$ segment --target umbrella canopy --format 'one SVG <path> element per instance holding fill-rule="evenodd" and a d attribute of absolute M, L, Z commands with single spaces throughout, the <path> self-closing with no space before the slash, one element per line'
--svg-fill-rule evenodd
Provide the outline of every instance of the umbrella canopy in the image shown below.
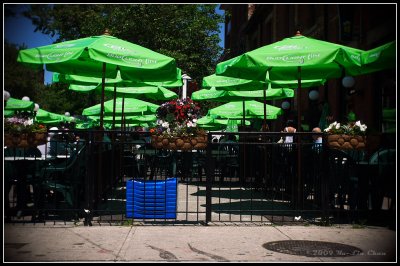
<path fill-rule="evenodd" d="M 208 115 L 212 115 L 217 116 L 224 118 L 235 119 L 241 119 L 244 115 L 248 118 L 263 118 L 264 114 L 264 104 L 253 100 L 248 100 L 250 101 L 245 101 L 245 115 L 243 112 L 243 105 L 242 101 L 236 101 L 227 103 L 217 107 L 213 108 L 208 111 Z M 277 119 L 278 115 L 282 115 L 282 109 L 268 104 L 267 109 L 267 119 Z"/>
<path fill-rule="evenodd" d="M 130 124 L 134 123 L 145 122 L 156 122 L 157 119 L 155 114 L 149 114 L 147 115 L 130 115 L 126 116 L 123 118 L 125 122 Z M 113 121 L 113 117 L 108 115 L 104 116 L 104 122 L 107 123 L 112 123 Z M 99 116 L 88 116 L 89 119 L 98 120 L 100 119 Z M 122 122 L 122 118 L 120 116 L 115 118 L 115 121 L 120 123 Z"/>
<path fill-rule="evenodd" d="M 169 57 L 132 43 L 110 36 L 107 31 L 102 35 L 78 39 L 30 49 L 20 50 L 18 56 L 17 61 L 29 66 L 36 68 L 41 68 L 45 65 L 47 70 L 58 73 L 79 75 L 102 78 L 102 86 L 105 86 L 104 78 L 116 78 L 118 70 L 122 73 L 120 78 L 139 81 L 158 81 L 175 80 L 177 73 L 177 68 L 175 59 Z M 104 93 L 102 93 L 100 116 L 100 127 L 103 127 Z"/>
<path fill-rule="evenodd" d="M 217 75 L 229 76 L 254 80 L 265 81 L 268 70 L 270 80 L 295 80 L 300 78 L 298 67 L 301 67 L 301 79 L 319 79 L 338 78 L 343 76 L 344 74 L 353 76 L 361 74 L 361 56 L 364 51 L 362 50 L 337 44 L 306 37 L 297 33 L 295 36 L 258 48 L 226 61 L 217 64 L 216 71 Z"/>
<path fill-rule="evenodd" d="M 202 81 L 202 88 L 210 88 L 214 87 L 218 89 L 231 90 L 244 90 L 248 91 L 253 90 L 261 90 L 268 86 L 265 81 L 252 80 L 232 77 L 220 75 L 212 74 L 212 75 L 204 77 Z M 267 80 L 267 82 L 271 88 L 297 88 L 298 83 L 297 80 Z M 319 86 L 323 85 L 326 81 L 325 79 L 314 79 L 310 80 L 303 80 L 304 87 L 312 87 Z"/>
<path fill-rule="evenodd" d="M 7 103 L 3 109 L 9 111 L 8 114 L 11 114 L 10 110 L 11 111 L 33 111 L 34 107 L 35 107 L 35 103 L 31 101 L 27 101 L 14 98 L 10 97 L 7 101 Z"/>
<path fill-rule="evenodd" d="M 197 125 L 202 128 L 209 130 L 219 130 L 226 129 L 228 124 L 228 122 L 233 123 L 234 123 L 238 126 L 243 122 L 240 120 L 224 118 L 217 118 L 214 114 L 214 116 L 207 115 L 197 120 Z M 246 119 L 245 124 L 248 126 L 252 123 Z"/>
<path fill-rule="evenodd" d="M 290 80 L 272 81 L 268 79 L 265 81 L 256 81 L 252 80 L 235 78 L 221 75 L 214 75 L 206 76 L 203 80 L 203 87 L 213 86 L 219 90 L 223 90 L 228 92 L 206 91 L 195 92 L 192 96 L 193 99 L 202 100 L 222 101 L 225 102 L 231 101 L 264 98 L 265 108 L 267 107 L 266 100 L 279 99 L 294 97 L 294 93 L 287 88 L 282 87 L 295 87 L 299 84 L 297 80 Z M 327 81 L 323 79 L 317 79 L 313 80 L 304 80 L 304 87 L 321 86 Z M 264 128 L 266 130 L 267 110 L 264 110 Z M 271 89 L 271 87 L 280 88 L 278 89 Z M 243 109 L 245 104 L 243 101 Z M 245 119 L 244 115 L 243 119 Z"/>
<path fill-rule="evenodd" d="M 199 101 L 207 100 L 212 101 L 226 102 L 233 101 L 238 101 L 246 99 L 263 99 L 264 95 L 264 91 L 262 90 L 237 91 L 224 90 L 213 88 L 211 89 L 203 89 L 192 93 L 192 99 Z M 281 88 L 279 89 L 270 89 L 266 90 L 266 99 L 269 100 L 275 99 L 294 98 L 294 90 L 287 88 Z"/>
<path fill-rule="evenodd" d="M 362 54 L 366 51 L 337 44 L 306 37 L 297 32 L 295 36 L 258 48 L 226 61 L 217 64 L 216 70 L 216 74 L 220 75 L 264 81 L 267 80 L 298 80 L 298 128 L 301 128 L 301 115 L 300 106 L 302 79 L 319 79 L 338 78 L 347 75 L 352 76 L 362 74 L 361 61 Z"/>
<path fill-rule="evenodd" d="M 52 44 L 50 45 L 27 49 L 19 51 L 17 61 L 36 68 L 42 68 L 45 64 L 48 71 L 94 77 L 103 77 L 103 63 L 107 64 L 104 76 L 108 78 L 116 78 L 118 70 L 120 70 L 122 79 L 148 81 L 160 81 L 174 79 L 176 75 L 176 64 L 175 59 L 164 55 L 143 47 L 106 34 L 99 36 L 94 36 Z M 153 70 L 157 70 L 156 74 Z"/>
<path fill-rule="evenodd" d="M 178 95 L 174 92 L 163 87 L 158 86 L 146 85 L 148 86 L 132 87 L 117 87 L 115 88 L 107 85 L 104 89 L 106 95 L 113 96 L 115 91 L 117 97 L 136 98 L 145 98 L 155 100 L 166 100 L 177 99 Z M 94 92 L 101 95 L 101 84 L 96 86 L 88 85 L 82 85 L 70 84 L 69 89 L 73 91 L 85 93 Z"/>
<path fill-rule="evenodd" d="M 120 98 L 116 98 L 116 113 L 120 114 L 124 113 L 127 117 L 129 115 L 152 114 L 154 114 L 159 106 L 159 105 L 132 98 L 128 98 L 124 99 Z M 91 107 L 89 107 L 83 110 L 82 115 L 89 116 L 100 115 L 100 107 L 101 109 L 100 103 Z M 111 115 L 113 112 L 113 100 L 110 100 L 106 102 L 105 101 L 104 106 L 105 114 Z M 123 100 L 124 102 L 124 112 L 122 110 Z"/>
<path fill-rule="evenodd" d="M 171 80 L 157 81 L 153 82 L 149 81 L 145 82 L 130 80 L 126 80 L 122 79 L 120 71 L 117 72 L 116 78 L 105 78 L 105 85 L 112 85 L 117 84 L 118 87 L 132 87 L 153 85 L 154 86 L 160 86 L 168 88 L 181 87 L 183 84 L 182 77 L 182 73 L 181 69 L 177 68 L 176 71 L 176 76 Z M 64 74 L 58 73 L 54 73 L 52 78 L 53 82 L 60 82 L 69 84 L 86 85 L 96 85 L 102 83 L 102 79 L 97 77 L 91 77 L 79 75 Z"/>
<path fill-rule="evenodd" d="M 362 73 L 365 74 L 396 67 L 396 41 L 391 42 L 387 43 L 378 47 L 364 52 L 361 57 L 362 63 Z"/>
<path fill-rule="evenodd" d="M 59 124 L 63 122 L 70 122 L 74 121 L 74 118 L 72 117 L 66 116 L 64 115 L 51 112 L 41 109 L 40 108 L 37 112 L 34 120 L 39 123 L 48 125 L 52 125 Z"/>

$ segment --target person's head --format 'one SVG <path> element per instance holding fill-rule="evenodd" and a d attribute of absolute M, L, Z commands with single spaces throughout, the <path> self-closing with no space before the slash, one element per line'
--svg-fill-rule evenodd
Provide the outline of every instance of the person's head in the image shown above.
<path fill-rule="evenodd" d="M 320 128 L 318 127 L 316 127 L 312 129 L 312 132 L 315 133 L 320 133 L 322 132 Z M 318 140 L 316 139 L 321 138 L 321 135 L 314 135 L 311 137 L 315 140 Z"/>
<path fill-rule="evenodd" d="M 289 119 L 288 121 L 287 119 L 286 126 L 289 127 L 295 127 L 295 125 L 294 120 Z"/>

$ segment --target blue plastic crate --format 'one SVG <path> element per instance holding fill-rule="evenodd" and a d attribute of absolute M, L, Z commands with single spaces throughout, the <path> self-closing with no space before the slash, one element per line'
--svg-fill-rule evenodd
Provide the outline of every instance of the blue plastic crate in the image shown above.
<path fill-rule="evenodd" d="M 177 203 L 177 178 L 169 178 L 163 181 L 159 180 L 155 181 L 147 180 L 149 181 L 139 180 L 128 180 L 126 184 L 126 218 L 135 218 L 150 219 L 159 218 L 176 219 Z"/>

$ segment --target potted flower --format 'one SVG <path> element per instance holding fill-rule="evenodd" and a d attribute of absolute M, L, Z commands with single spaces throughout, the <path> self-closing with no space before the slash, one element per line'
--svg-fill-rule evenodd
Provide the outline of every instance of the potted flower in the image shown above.
<path fill-rule="evenodd" d="M 353 122 L 346 124 L 341 124 L 335 121 L 328 126 L 324 131 L 328 134 L 327 141 L 329 146 L 333 148 L 344 149 L 361 149 L 365 148 L 366 140 L 366 135 L 365 137 L 367 126 L 359 121 Z"/>
<path fill-rule="evenodd" d="M 25 116 L 15 116 L 10 118 L 6 118 L 4 122 L 4 140 L 5 146 L 10 147 L 14 147 L 23 148 L 40 145 L 46 143 L 47 139 L 47 130 L 46 126 L 38 123 L 34 123 L 33 119 Z"/>
<path fill-rule="evenodd" d="M 200 110 L 200 106 L 189 98 L 182 99 L 172 100 L 161 105 L 157 110 L 156 117 L 157 115 L 157 126 L 149 130 L 152 136 L 152 145 L 156 148 L 161 148 L 175 150 L 180 150 L 203 149 L 207 146 L 207 137 L 205 131 L 197 127 L 197 120 L 201 117 Z"/>

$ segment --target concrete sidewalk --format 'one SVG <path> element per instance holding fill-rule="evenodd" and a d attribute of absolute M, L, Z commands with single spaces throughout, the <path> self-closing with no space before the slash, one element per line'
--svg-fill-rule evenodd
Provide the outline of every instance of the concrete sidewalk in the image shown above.
<path fill-rule="evenodd" d="M 396 244 L 396 232 L 383 227 L 367 227 L 356 229 L 349 225 L 325 227 L 317 226 L 288 226 L 226 225 L 222 226 L 216 225 L 204 226 L 186 225 L 154 226 L 150 225 L 138 226 L 95 226 L 89 227 L 69 225 L 11 224 L 4 224 L 4 262 L 28 261 L 35 262 L 66 261 L 166 262 L 306 262 L 393 262 L 397 261 Z M 349 245 L 359 249 L 346 256 L 329 256 L 329 252 L 311 249 L 310 256 L 292 255 L 266 249 L 262 246 L 269 241 L 300 240 L 323 241 Z"/>

